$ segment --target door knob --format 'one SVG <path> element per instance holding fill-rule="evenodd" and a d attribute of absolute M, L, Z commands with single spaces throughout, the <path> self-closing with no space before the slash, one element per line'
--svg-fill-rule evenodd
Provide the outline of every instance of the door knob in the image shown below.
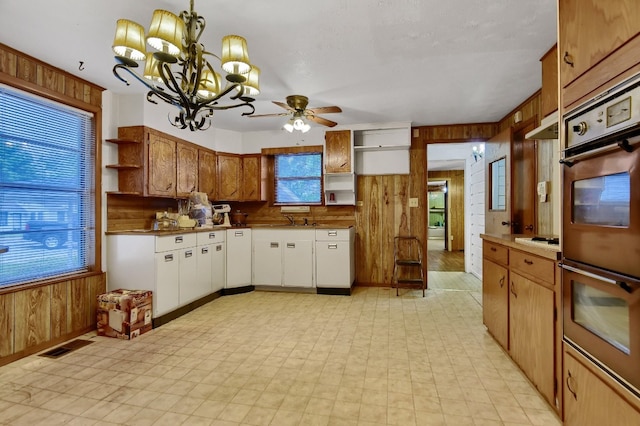
<path fill-rule="evenodd" d="M 512 224 L 508 221 L 503 221 L 500 223 L 504 226 L 509 226 Z"/>
<path fill-rule="evenodd" d="M 525 225 L 525 230 L 532 231 L 533 231 L 534 227 L 533 224 L 531 224 L 526 226 Z"/>

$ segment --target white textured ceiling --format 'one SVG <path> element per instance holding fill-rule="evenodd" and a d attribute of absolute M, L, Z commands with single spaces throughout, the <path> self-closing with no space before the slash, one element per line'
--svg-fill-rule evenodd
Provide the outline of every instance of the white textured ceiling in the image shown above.
<path fill-rule="evenodd" d="M 251 61 L 262 69 L 261 94 L 257 96 L 256 114 L 282 112 L 271 100 L 283 101 L 290 93 L 309 96 L 311 107 L 338 105 L 343 109 L 343 114 L 328 114 L 324 116 L 343 125 L 411 120 L 413 126 L 497 121 L 541 87 L 540 59 L 556 41 L 556 0 L 251 0 L 238 1 L 198 0 L 194 8 L 207 19 L 207 26 L 201 40 L 210 52 L 219 53 L 221 36 L 233 33 L 242 35 L 247 39 Z M 176 13 L 189 7 L 188 0 L 0 0 L 0 42 L 88 80 L 116 93 L 143 93 L 142 87 L 134 82 L 128 88 L 111 74 L 114 63 L 111 47 L 116 19 L 125 17 L 148 27 L 153 9 L 166 9 Z M 284 118 L 245 118 L 237 109 L 216 113 L 213 126 L 238 131 L 278 130 Z M 84 62 L 84 71 L 78 71 L 79 61 Z"/>

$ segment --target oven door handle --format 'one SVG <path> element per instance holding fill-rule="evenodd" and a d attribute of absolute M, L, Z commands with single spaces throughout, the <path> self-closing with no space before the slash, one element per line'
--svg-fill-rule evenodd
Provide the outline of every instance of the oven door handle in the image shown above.
<path fill-rule="evenodd" d="M 619 287 L 627 293 L 631 294 L 636 290 L 625 282 L 603 277 L 599 275 L 573 267 L 563 263 L 560 263 L 561 268 L 565 269 L 572 272 L 588 277 L 604 282 L 615 285 Z"/>
<path fill-rule="evenodd" d="M 588 156 L 592 156 L 602 152 L 612 150 L 618 148 L 623 150 L 627 152 L 632 152 L 634 148 L 627 139 L 623 139 L 615 143 L 607 144 L 607 145 L 593 149 L 566 157 L 560 160 L 560 163 L 566 166 L 570 167 L 574 165 L 578 159 L 584 157 Z"/>

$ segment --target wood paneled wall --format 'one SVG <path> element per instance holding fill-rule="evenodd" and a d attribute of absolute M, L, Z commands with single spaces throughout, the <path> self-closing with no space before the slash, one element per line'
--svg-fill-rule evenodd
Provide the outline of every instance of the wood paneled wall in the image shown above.
<path fill-rule="evenodd" d="M 448 228 L 448 244 L 447 246 L 449 251 L 459 251 L 464 250 L 464 216 L 465 212 L 464 205 L 464 170 L 451 170 L 447 171 L 428 171 L 428 180 L 447 180 L 447 186 L 448 208 L 447 214 Z"/>
<path fill-rule="evenodd" d="M 40 351 L 90 331 L 96 327 L 96 318 L 97 296 L 106 292 L 105 273 L 101 273 L 41 286 L 34 286 L 26 289 L 0 294 L 0 366 Z"/>
<path fill-rule="evenodd" d="M 0 289 L 0 366 L 20 358 L 47 348 L 87 332 L 96 327 L 96 315 L 97 295 L 106 292 L 105 274 L 101 271 L 101 242 L 102 229 L 100 220 L 101 198 L 98 194 L 96 198 L 96 252 L 90 272 L 68 280 L 52 280 L 19 288 Z M 47 64 L 0 43 L 0 82 L 14 87 L 94 113 L 96 126 L 96 176 L 95 187 L 99 190 L 101 186 L 101 132 L 102 116 L 101 109 L 103 88 Z"/>
<path fill-rule="evenodd" d="M 519 124 L 528 122 L 529 119 L 533 119 L 538 127 L 541 117 L 541 90 L 538 90 L 514 109 L 501 120 L 498 122 L 496 134 L 510 127 L 517 129 Z M 521 120 L 517 124 L 515 121 L 515 115 L 519 110 L 522 114 Z"/>

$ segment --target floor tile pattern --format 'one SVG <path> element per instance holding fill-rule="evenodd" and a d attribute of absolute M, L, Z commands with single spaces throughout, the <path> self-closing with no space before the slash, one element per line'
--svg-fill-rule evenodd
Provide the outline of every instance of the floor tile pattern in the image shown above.
<path fill-rule="evenodd" d="M 356 288 L 351 297 L 262 291 L 222 297 L 184 316 L 131 341 L 86 335 L 95 342 L 56 359 L 33 355 L 0 368 L 0 424 L 13 425 L 217 425 L 275 425 L 561 425 L 558 419 L 516 366 L 487 333 L 482 321 L 479 281 L 468 273 L 429 273 L 429 289 L 424 299 L 420 290 L 401 290 L 399 297 L 389 288 Z"/>

